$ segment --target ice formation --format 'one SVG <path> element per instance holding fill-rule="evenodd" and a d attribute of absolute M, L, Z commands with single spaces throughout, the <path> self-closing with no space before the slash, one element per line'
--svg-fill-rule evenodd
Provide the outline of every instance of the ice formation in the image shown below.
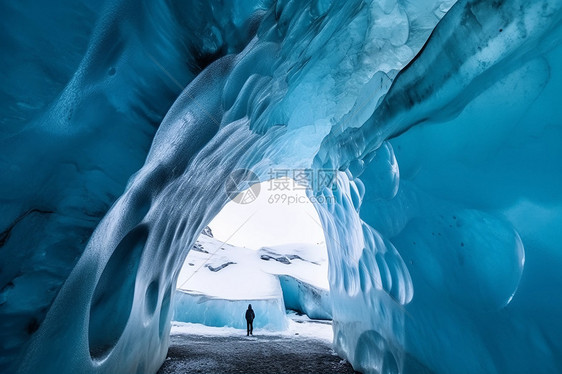
<path fill-rule="evenodd" d="M 201 234 L 188 255 L 178 277 L 173 320 L 181 322 L 204 324 L 208 326 L 246 329 L 244 314 L 248 304 L 252 304 L 256 314 L 254 325 L 256 329 L 265 329 L 273 331 L 282 331 L 288 328 L 287 308 L 316 319 L 331 319 L 331 304 L 329 296 L 327 271 L 328 267 L 326 247 L 322 245 L 296 243 L 257 250 L 233 246 Z"/>
<path fill-rule="evenodd" d="M 101 373 L 156 372 L 166 355 L 176 280 L 183 261 L 198 235 L 228 200 L 223 183 L 234 169 L 250 169 L 264 181 L 270 168 L 337 170 L 335 184 L 313 183 L 308 194 L 315 197 L 328 245 L 335 349 L 361 372 L 505 373 L 562 371 L 560 285 L 562 204 L 561 133 L 562 0 L 419 0 L 330 1 L 326 0 L 139 2 L 129 0 L 101 3 L 62 0 L 43 4 L 32 1 L 4 2 L 1 6 L 2 22 L 0 176 L 0 371 L 24 373 Z"/>

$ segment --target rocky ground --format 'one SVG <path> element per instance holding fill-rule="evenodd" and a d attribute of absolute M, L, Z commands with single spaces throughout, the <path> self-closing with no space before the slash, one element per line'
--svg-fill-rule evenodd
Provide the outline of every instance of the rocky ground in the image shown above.
<path fill-rule="evenodd" d="M 158 374 L 186 373 L 354 373 L 353 369 L 349 363 L 336 355 L 328 341 L 297 335 L 292 336 L 280 335 L 256 335 L 248 337 L 243 334 L 227 336 L 206 335 L 181 333 L 177 334 L 172 333 L 168 356 Z"/>

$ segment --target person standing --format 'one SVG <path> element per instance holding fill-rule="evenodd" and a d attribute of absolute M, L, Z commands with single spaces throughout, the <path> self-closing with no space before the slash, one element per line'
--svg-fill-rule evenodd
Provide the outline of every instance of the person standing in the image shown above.
<path fill-rule="evenodd" d="M 253 309 L 252 308 L 251 304 L 249 304 L 248 308 L 245 314 L 245 316 L 247 323 L 247 336 L 252 335 L 253 335 L 253 321 L 255 317 L 255 314 Z"/>

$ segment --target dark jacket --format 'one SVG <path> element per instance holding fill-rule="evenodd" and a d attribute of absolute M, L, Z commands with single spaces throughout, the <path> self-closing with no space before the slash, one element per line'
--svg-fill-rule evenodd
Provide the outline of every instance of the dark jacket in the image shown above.
<path fill-rule="evenodd" d="M 253 309 L 248 308 L 246 312 L 245 317 L 247 321 L 251 322 L 253 321 L 255 317 L 255 313 L 254 313 Z"/>

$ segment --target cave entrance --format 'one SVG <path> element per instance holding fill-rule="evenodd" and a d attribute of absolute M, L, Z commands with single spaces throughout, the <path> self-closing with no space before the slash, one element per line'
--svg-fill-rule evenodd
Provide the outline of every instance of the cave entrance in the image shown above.
<path fill-rule="evenodd" d="M 226 329 L 239 329 L 239 335 L 245 335 L 246 327 L 244 316 L 248 304 L 252 304 L 256 316 L 254 327 L 257 333 L 289 333 L 295 321 L 331 324 L 331 304 L 328 287 L 328 259 L 324 234 L 318 215 L 304 188 L 289 178 L 279 178 L 253 185 L 242 191 L 229 202 L 203 231 L 189 253 L 178 277 L 174 315 L 175 327 L 181 323 L 196 324 Z M 190 325 L 192 329 L 198 326 Z"/>

